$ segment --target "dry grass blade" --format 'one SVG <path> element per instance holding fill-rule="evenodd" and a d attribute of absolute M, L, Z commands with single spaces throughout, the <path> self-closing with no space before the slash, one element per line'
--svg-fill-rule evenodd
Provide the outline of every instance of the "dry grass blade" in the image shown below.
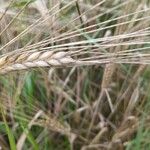
<path fill-rule="evenodd" d="M 19 139 L 17 143 L 17 150 L 21 150 L 23 147 L 25 141 L 28 133 L 22 133 L 22 134 Z M 38 118 L 39 117 L 41 116 L 43 112 L 41 111 L 37 112 L 37 113 L 34 117 L 30 122 L 28 125 L 28 129 L 30 130 L 34 123 Z"/>

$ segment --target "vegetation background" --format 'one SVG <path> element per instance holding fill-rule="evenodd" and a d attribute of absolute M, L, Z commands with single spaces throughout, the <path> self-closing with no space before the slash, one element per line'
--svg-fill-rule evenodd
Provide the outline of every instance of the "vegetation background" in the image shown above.
<path fill-rule="evenodd" d="M 72 150 L 121 150 L 125 149 L 130 150 L 150 150 L 150 94 L 150 71 L 149 67 L 150 61 L 150 55 L 149 51 L 150 45 L 149 35 L 150 23 L 150 7 L 149 0 L 0 0 L 0 147 L 4 150 Z"/>

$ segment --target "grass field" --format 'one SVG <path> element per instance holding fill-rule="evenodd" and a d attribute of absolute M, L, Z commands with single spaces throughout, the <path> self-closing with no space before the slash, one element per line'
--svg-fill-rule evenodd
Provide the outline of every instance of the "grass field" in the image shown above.
<path fill-rule="evenodd" d="M 150 54 L 149 50 L 150 46 L 150 4 L 149 0 L 0 0 L 0 149 L 5 150 L 107 150 L 150 150 L 150 88 Z"/>

